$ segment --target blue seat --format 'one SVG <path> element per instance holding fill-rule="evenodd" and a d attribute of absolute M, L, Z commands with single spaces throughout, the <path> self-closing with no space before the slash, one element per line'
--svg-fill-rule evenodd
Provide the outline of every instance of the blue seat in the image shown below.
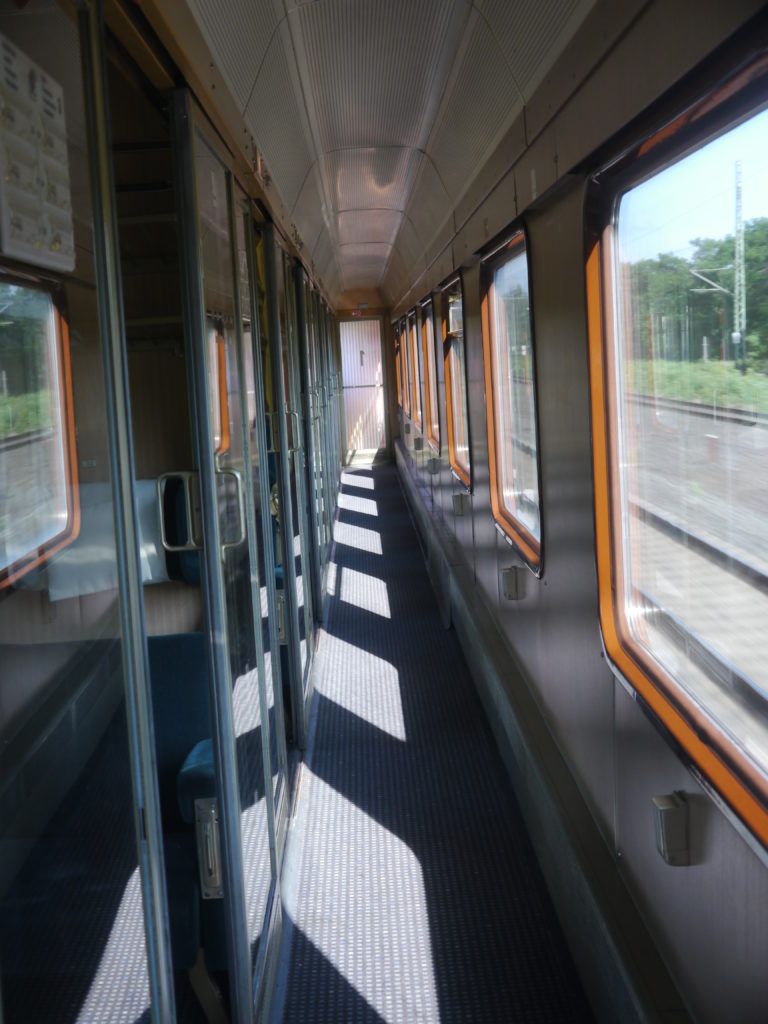
<path fill-rule="evenodd" d="M 173 965 L 178 969 L 193 968 L 200 947 L 204 948 L 207 965 L 213 970 L 227 969 L 224 939 L 224 909 L 222 900 L 201 900 L 195 833 L 195 800 L 217 796 L 212 745 L 207 651 L 203 634 L 196 632 L 149 637 L 148 642 L 157 768 L 164 839 Z"/>

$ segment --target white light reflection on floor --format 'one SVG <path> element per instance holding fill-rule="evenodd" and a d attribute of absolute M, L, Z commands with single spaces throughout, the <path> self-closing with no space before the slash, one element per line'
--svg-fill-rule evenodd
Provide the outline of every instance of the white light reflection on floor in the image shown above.
<path fill-rule="evenodd" d="M 337 544 L 341 544 L 378 555 L 382 554 L 381 538 L 378 531 L 351 525 L 337 521 L 334 526 L 334 538 Z"/>
<path fill-rule="evenodd" d="M 323 671 L 315 684 L 319 693 L 359 718 L 403 743 L 407 740 L 398 671 L 393 664 L 367 651 L 328 634 L 323 634 Z"/>
<path fill-rule="evenodd" d="M 150 998 L 140 874 L 138 866 L 128 879 L 95 976 L 77 1018 L 78 1024 L 99 1020 L 126 1022 L 139 1020 L 150 1007 Z"/>
<path fill-rule="evenodd" d="M 312 899 L 298 899 L 296 924 L 308 939 L 387 1024 L 409 1021 L 438 1021 L 439 1009 L 434 972 L 428 911 L 422 871 L 417 857 L 406 844 L 304 766 L 302 780 L 309 798 L 307 831 L 312 849 L 305 849 L 303 889 L 307 885 L 306 872 L 311 872 Z M 328 921 L 328 907 L 336 908 L 333 922 Z M 343 879 L 344 899 L 339 899 L 339 881 Z"/>
<path fill-rule="evenodd" d="M 341 577 L 340 600 L 344 602 L 387 619 L 391 619 L 391 615 L 386 582 L 379 578 L 344 567 L 341 571 Z"/>
<path fill-rule="evenodd" d="M 376 501 L 372 499 L 350 494 L 340 493 L 338 497 L 338 507 L 354 512 L 374 517 L 378 517 L 378 509 Z"/>
<path fill-rule="evenodd" d="M 359 489 L 374 490 L 374 482 L 373 478 L 362 473 L 356 473 L 342 472 L 341 477 L 341 483 L 348 486 Z"/>

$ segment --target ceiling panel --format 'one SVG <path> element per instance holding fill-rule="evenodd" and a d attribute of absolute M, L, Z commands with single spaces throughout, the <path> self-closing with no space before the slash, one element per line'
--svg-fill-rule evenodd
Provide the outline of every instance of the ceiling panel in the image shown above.
<path fill-rule="evenodd" d="M 287 207 L 293 209 L 313 161 L 302 128 L 303 123 L 297 103 L 291 77 L 287 65 L 282 35 L 277 32 L 266 55 L 245 113 L 245 120 L 263 155 L 268 169 Z"/>
<path fill-rule="evenodd" d="M 424 157 L 419 168 L 411 195 L 406 215 L 412 223 L 414 230 L 419 237 L 428 242 L 444 222 L 451 216 L 453 205 L 443 183 L 431 158 Z"/>
<path fill-rule="evenodd" d="M 416 150 L 393 146 L 384 148 L 349 149 L 325 154 L 323 163 L 333 206 L 336 211 L 368 209 L 404 210 L 421 155 Z"/>
<path fill-rule="evenodd" d="M 392 245 L 400 225 L 402 214 L 395 210 L 348 210 L 337 215 L 337 232 L 340 245 L 361 242 L 385 242 Z"/>
<path fill-rule="evenodd" d="M 486 21 L 476 18 L 451 94 L 441 113 L 439 123 L 427 147 L 448 193 L 454 202 L 459 198 L 506 127 L 522 109 L 522 97 Z"/>
<path fill-rule="evenodd" d="M 341 245 L 339 249 L 342 262 L 346 263 L 358 261 L 385 261 L 388 257 L 392 247 L 389 243 L 356 243 L 355 244 Z"/>
<path fill-rule="evenodd" d="M 445 58 L 455 46 L 468 13 L 464 0 L 343 0 L 322 0 L 299 6 L 291 18 L 292 31 L 298 38 L 299 66 L 314 103 L 320 152 L 352 147 L 398 144 L 417 147 L 424 144 L 449 67 Z"/>
<path fill-rule="evenodd" d="M 278 21 L 273 5 L 268 2 L 254 3 L 250 0 L 227 0 L 225 12 L 219 0 L 190 0 L 190 8 L 224 78 L 241 112 L 245 110 L 260 67 L 268 48 Z"/>
<path fill-rule="evenodd" d="M 507 0 L 476 0 L 476 5 L 492 26 L 494 36 L 516 81 L 527 100 L 538 83 L 594 5 L 595 0 L 517 0 L 513 5 Z"/>
<path fill-rule="evenodd" d="M 297 228 L 306 246 L 313 247 L 321 230 L 327 231 L 333 224 L 332 220 L 325 208 L 322 187 L 317 167 L 313 166 L 307 175 L 295 204 L 291 212 Z"/>
<path fill-rule="evenodd" d="M 424 253 L 424 246 L 421 240 L 416 233 L 411 222 L 406 218 L 403 223 L 397 239 L 396 248 L 402 256 L 404 262 L 409 269 L 417 264 Z"/>

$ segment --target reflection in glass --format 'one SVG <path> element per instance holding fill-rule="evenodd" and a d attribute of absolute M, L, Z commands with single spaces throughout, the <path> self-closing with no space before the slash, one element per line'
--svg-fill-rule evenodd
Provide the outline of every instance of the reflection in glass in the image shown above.
<path fill-rule="evenodd" d="M 58 273 L 49 291 L 29 284 L 38 268 L 15 280 L 8 274 L 0 285 L 0 1017 L 5 1023 L 113 1021 L 129 1024 L 150 1019 L 150 992 L 125 703 L 109 444 L 93 262 L 93 224 L 77 29 L 65 13 L 52 6 L 34 12 L 34 26 L 16 11 L 0 15 L 4 54 L 21 68 L 27 58 L 46 72 L 51 90 L 62 84 L 59 131 L 65 132 L 71 182 L 75 273 Z M 42 135 L 50 115 L 30 97 L 27 115 Z M 6 571 L 21 558 L 25 572 Z"/>
<path fill-rule="evenodd" d="M 0 280 L 0 493 L 3 498 L 0 514 L 0 575 L 12 577 L 19 561 L 37 563 L 39 552 L 75 529 L 77 491 L 71 487 L 70 439 L 66 408 L 71 405 L 71 380 L 68 372 L 69 346 L 62 334 L 64 327 L 49 292 Z"/>
<path fill-rule="evenodd" d="M 465 351 L 464 343 L 462 299 L 460 288 L 449 292 L 446 297 L 447 307 L 447 331 L 449 396 L 452 419 L 452 455 L 455 463 L 454 468 L 464 475 L 468 484 L 470 468 L 469 459 L 468 411 L 467 407 Z"/>
<path fill-rule="evenodd" d="M 271 870 L 262 749 L 262 716 L 258 681 L 257 656 L 250 559 L 246 529 L 241 530 L 241 542 L 223 545 L 222 571 L 226 604 L 227 643 L 232 684 L 232 713 L 236 742 L 237 771 L 240 797 L 240 828 L 247 923 L 251 961 L 253 967 L 261 936 L 271 880 Z M 198 134 L 195 158 L 204 288 L 207 322 L 214 327 L 217 360 L 210 360 L 210 344 L 206 360 L 211 390 L 220 394 L 220 407 L 211 402 L 210 432 L 216 456 L 216 471 L 242 487 L 251 477 L 251 456 L 240 410 L 240 379 L 237 348 L 240 335 L 235 319 L 235 283 L 229 213 L 228 173 Z M 222 498 L 227 489 L 219 487 L 222 540 L 232 532 L 226 521 L 233 502 Z M 243 494 L 239 494 L 239 511 L 244 516 Z"/>
<path fill-rule="evenodd" d="M 411 365 L 412 395 L 412 405 L 416 426 L 421 428 L 422 422 L 421 391 L 421 376 L 419 370 L 419 358 L 415 316 L 410 316 L 408 326 Z"/>
<path fill-rule="evenodd" d="M 540 527 L 535 398 L 528 289 L 527 256 L 523 250 L 497 268 L 494 274 L 491 292 L 492 302 L 492 352 L 493 401 L 500 495 L 504 509 L 538 541 L 541 534 Z"/>
<path fill-rule="evenodd" d="M 768 613 L 768 283 L 764 270 L 768 247 L 768 195 L 764 184 L 768 155 L 768 114 L 761 113 L 632 188 L 620 200 L 614 259 L 617 338 L 614 378 L 617 397 L 619 486 L 623 556 L 619 565 L 624 616 L 633 641 L 692 694 L 764 771 L 768 766 L 768 718 L 762 697 L 768 695 L 768 652 L 765 629 Z"/>
<path fill-rule="evenodd" d="M 423 344 L 425 360 L 425 371 L 427 379 L 426 397 L 427 401 L 427 427 L 428 439 L 439 449 L 439 414 L 437 392 L 437 380 L 432 309 L 432 302 L 424 306 L 422 313 Z"/>

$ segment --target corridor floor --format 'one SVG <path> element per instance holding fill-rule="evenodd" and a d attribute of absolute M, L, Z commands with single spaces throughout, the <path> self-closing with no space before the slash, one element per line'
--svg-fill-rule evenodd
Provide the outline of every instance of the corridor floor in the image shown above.
<path fill-rule="evenodd" d="M 296 817 L 292 821 L 288 855 L 296 866 L 294 889 L 285 896 L 287 938 L 279 971 L 274 1017 L 287 1023 L 320 1022 L 570 1022 L 592 1019 L 536 862 L 515 799 L 455 634 L 444 629 L 393 465 L 348 469 L 343 475 L 329 579 L 329 598 L 314 667 L 315 698 L 309 748 L 301 770 Z"/>

